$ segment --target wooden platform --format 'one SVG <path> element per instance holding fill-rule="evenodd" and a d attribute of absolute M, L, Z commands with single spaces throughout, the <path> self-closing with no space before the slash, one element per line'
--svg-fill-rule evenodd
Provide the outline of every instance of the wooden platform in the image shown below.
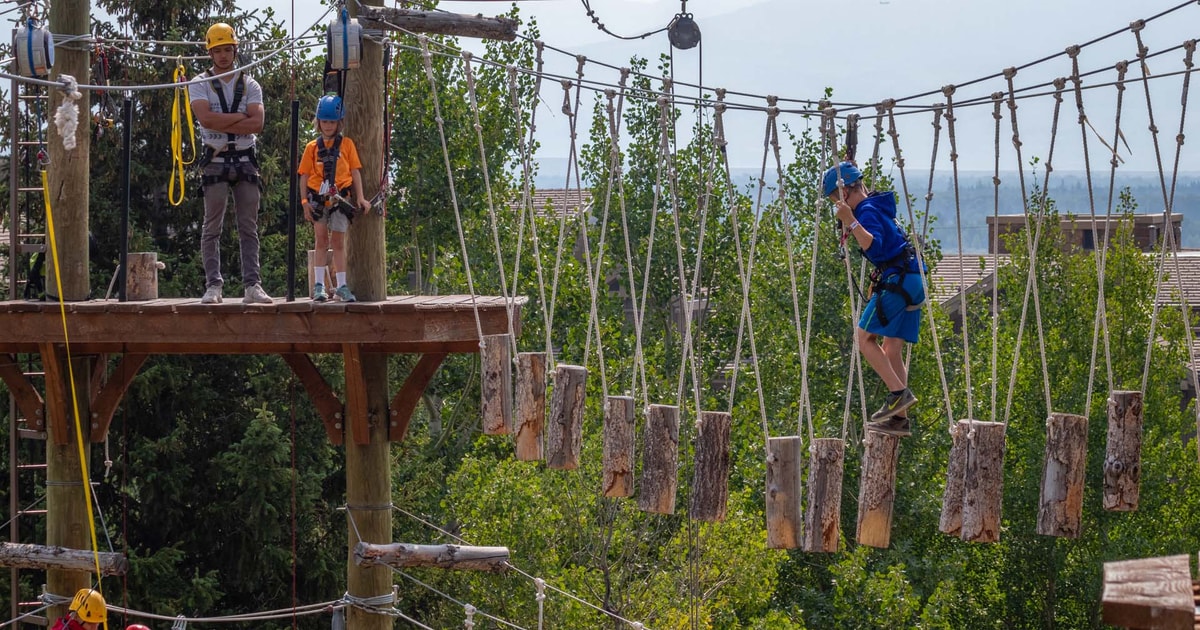
<path fill-rule="evenodd" d="M 490 296 L 449 295 L 445 296 L 396 296 L 380 302 L 316 303 L 306 298 L 290 302 L 277 298 L 272 305 L 243 305 L 239 297 L 217 305 L 200 304 L 199 298 L 125 302 L 97 300 L 65 303 L 68 336 L 72 353 L 219 354 L 341 353 L 346 344 L 359 345 L 362 352 L 411 353 L 436 352 L 478 352 L 477 311 L 484 336 L 508 332 L 507 298 Z M 40 352 L 41 343 L 63 344 L 63 318 L 58 302 L 0 301 L 0 353 Z M 520 309 L 527 298 L 512 299 L 514 335 L 519 333 Z"/>
<path fill-rule="evenodd" d="M 1104 623 L 1127 628 L 1180 630 L 1191 630 L 1196 627 L 1196 588 L 1193 581 L 1189 555 L 1170 556 L 1104 563 L 1103 619 Z"/>
<path fill-rule="evenodd" d="M 527 299 L 489 296 L 395 296 L 383 301 L 349 303 L 275 300 L 272 304 L 245 305 L 235 298 L 214 306 L 201 304 L 198 298 L 126 302 L 99 300 L 66 303 L 26 301 L 0 302 L 0 374 L 20 409 L 28 431 L 47 431 L 57 443 L 66 444 L 69 397 L 65 390 L 67 350 L 73 358 L 100 356 L 93 363 L 89 389 L 91 441 L 102 441 L 121 399 L 146 360 L 154 354 L 279 354 L 299 378 L 323 421 L 330 440 L 338 445 L 349 435 L 358 444 L 369 443 L 368 424 L 373 413 L 387 413 L 390 441 L 402 440 L 417 402 L 448 353 L 479 353 L 482 335 L 519 334 L 520 311 Z M 364 354 L 414 353 L 422 355 L 385 410 L 368 410 L 362 358 Z M 344 356 L 345 404 L 308 355 L 325 353 Z M 39 354 L 45 377 L 44 395 L 20 366 L 18 354 Z"/>

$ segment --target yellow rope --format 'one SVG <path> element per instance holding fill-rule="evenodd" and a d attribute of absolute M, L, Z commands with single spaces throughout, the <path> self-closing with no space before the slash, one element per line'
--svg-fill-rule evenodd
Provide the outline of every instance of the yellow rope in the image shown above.
<path fill-rule="evenodd" d="M 50 197 L 50 190 L 47 170 L 41 169 L 42 188 L 47 225 L 47 231 L 54 271 L 58 299 L 62 321 L 72 407 L 84 495 L 88 519 L 94 563 L 98 583 L 101 577 L 95 521 L 90 489 L 90 481 L 85 450 L 70 348 L 58 253 Z M 58 384 L 47 382 L 46 387 L 53 387 Z"/>
<path fill-rule="evenodd" d="M 175 207 L 181 204 L 185 196 L 185 167 L 195 162 L 196 154 L 195 129 L 193 115 L 190 105 L 190 95 L 189 88 L 185 85 L 175 88 L 174 101 L 171 112 L 171 147 L 172 171 L 169 182 L 169 203 Z M 182 121 L 185 115 L 192 148 L 192 157 L 185 162 L 183 155 L 183 144 Z M 177 83 L 186 83 L 188 79 L 185 68 L 180 62 L 174 71 L 173 80 Z M 179 194 L 175 194 L 176 182 L 178 182 Z M 181 95 L 185 97 L 181 103 Z M 187 113 L 182 115 L 181 110 Z"/>

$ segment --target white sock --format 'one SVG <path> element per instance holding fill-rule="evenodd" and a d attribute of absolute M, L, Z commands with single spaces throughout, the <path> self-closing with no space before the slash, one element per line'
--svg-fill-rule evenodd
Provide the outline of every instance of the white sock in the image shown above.
<path fill-rule="evenodd" d="M 338 287 L 345 286 L 346 282 L 346 272 L 336 272 L 337 285 Z"/>
<path fill-rule="evenodd" d="M 324 284 L 325 280 L 326 272 L 327 268 L 324 266 L 317 266 L 314 268 L 315 274 L 315 284 Z"/>

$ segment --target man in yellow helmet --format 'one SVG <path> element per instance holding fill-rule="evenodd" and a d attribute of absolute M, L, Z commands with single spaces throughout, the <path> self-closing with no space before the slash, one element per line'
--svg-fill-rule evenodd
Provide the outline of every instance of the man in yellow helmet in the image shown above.
<path fill-rule="evenodd" d="M 190 88 L 191 106 L 200 129 L 205 148 L 201 161 L 205 216 L 202 231 L 201 249 L 206 288 L 202 304 L 222 303 L 222 281 L 219 244 L 229 193 L 233 193 L 235 218 L 239 237 L 241 268 L 245 293 L 244 304 L 272 303 L 272 299 L 263 290 L 260 283 L 257 223 L 261 193 L 256 155 L 256 134 L 262 131 L 264 124 L 264 109 L 261 85 L 235 67 L 238 42 L 234 29 L 227 23 L 216 23 L 206 33 L 206 46 L 213 66 L 196 79 L 203 81 Z"/>
<path fill-rule="evenodd" d="M 99 591 L 91 588 L 85 588 L 78 591 L 68 608 L 68 614 L 57 621 L 52 630 L 98 630 L 101 624 L 106 624 L 106 602 Z"/>

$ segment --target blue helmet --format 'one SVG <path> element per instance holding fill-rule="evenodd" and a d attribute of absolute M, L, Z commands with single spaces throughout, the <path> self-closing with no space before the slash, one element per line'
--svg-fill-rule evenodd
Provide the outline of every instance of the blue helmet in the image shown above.
<path fill-rule="evenodd" d="M 826 171 L 823 180 L 823 196 L 827 197 L 833 194 L 838 188 L 838 182 L 839 172 L 844 186 L 849 186 L 858 182 L 862 179 L 862 173 L 855 165 L 849 162 L 843 162 L 836 167 L 832 167 Z"/>
<path fill-rule="evenodd" d="M 341 98 L 335 95 L 325 95 L 319 99 L 316 111 L 316 116 L 317 120 L 328 121 L 339 121 L 343 119 L 343 103 Z"/>

